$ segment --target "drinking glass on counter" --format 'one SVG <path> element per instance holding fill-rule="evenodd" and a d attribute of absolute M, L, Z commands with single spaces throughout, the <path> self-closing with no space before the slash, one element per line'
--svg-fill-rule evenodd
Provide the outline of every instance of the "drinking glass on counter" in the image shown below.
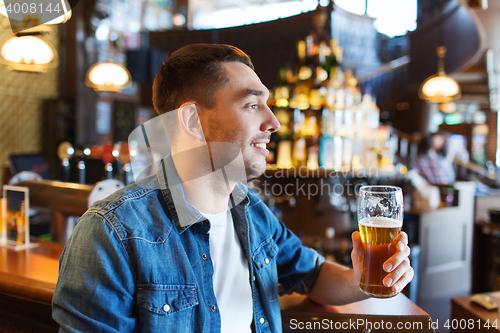
<path fill-rule="evenodd" d="M 364 260 L 360 284 L 361 291 L 367 295 L 378 298 L 386 298 L 395 296 L 397 293 L 393 292 L 391 287 L 384 286 L 383 280 L 387 273 L 383 269 L 384 262 L 396 252 L 397 239 L 401 231 L 403 220 L 403 194 L 401 188 L 393 186 L 381 186 L 364 186 L 360 188 L 357 211 L 358 219 L 358 224 L 364 249 Z"/>

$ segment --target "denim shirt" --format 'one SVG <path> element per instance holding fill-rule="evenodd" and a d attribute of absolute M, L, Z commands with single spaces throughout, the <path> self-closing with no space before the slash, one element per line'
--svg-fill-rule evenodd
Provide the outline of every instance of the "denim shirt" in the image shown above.
<path fill-rule="evenodd" d="M 184 208 L 192 214 L 193 223 L 183 227 L 179 225 L 169 185 L 159 187 L 163 182 L 167 185 L 163 167 L 157 175 L 148 177 L 139 183 L 131 185 L 96 203 L 81 217 L 68 242 L 60 259 L 59 276 L 53 298 L 53 317 L 61 327 L 60 332 L 220 332 L 221 320 L 212 282 L 213 271 L 209 243 L 210 222 L 186 202 Z M 305 294 L 310 292 L 324 260 L 316 251 L 301 245 L 301 241 L 274 216 L 255 191 L 246 188 L 240 182 L 231 195 L 246 195 L 240 203 L 231 209 L 236 233 L 249 263 L 249 282 L 251 286 L 253 302 L 252 332 L 282 332 L 278 295 L 294 292 Z M 166 170 L 173 170 L 171 160 Z M 177 177 L 175 172 L 168 182 Z"/>

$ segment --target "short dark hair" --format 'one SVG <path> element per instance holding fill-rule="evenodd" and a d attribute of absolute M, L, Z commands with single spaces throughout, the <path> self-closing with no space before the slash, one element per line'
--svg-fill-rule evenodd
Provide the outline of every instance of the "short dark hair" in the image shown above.
<path fill-rule="evenodd" d="M 154 81 L 153 88 L 153 105 L 159 115 L 178 108 L 185 102 L 192 99 L 203 107 L 208 108 L 212 108 L 216 105 L 215 96 L 217 92 L 228 80 L 226 73 L 220 66 L 220 62 L 240 62 L 248 66 L 253 70 L 254 67 L 248 55 L 239 49 L 233 46 L 221 44 L 190 44 L 174 52 L 165 60 L 158 73 Z"/>

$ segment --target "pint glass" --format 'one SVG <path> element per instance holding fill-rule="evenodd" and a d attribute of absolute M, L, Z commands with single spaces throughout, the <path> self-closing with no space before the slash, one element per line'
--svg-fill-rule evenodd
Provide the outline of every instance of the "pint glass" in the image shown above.
<path fill-rule="evenodd" d="M 403 196 L 401 188 L 393 186 L 364 186 L 360 188 L 357 207 L 358 223 L 364 250 L 364 260 L 360 284 L 360 288 L 362 292 L 372 297 L 381 298 L 394 297 L 397 293 L 393 292 L 391 287 L 387 287 L 383 285 L 383 280 L 387 273 L 383 269 L 383 265 L 386 260 L 396 252 L 396 241 L 401 231 L 403 220 Z"/>

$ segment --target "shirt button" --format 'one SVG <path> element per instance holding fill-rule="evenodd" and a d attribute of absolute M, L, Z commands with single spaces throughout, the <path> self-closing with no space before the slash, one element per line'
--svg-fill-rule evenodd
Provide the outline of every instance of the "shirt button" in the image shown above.
<path fill-rule="evenodd" d="M 162 311 L 168 312 L 170 310 L 170 306 L 167 304 L 165 304 L 162 309 L 164 310 Z"/>
<path fill-rule="evenodd" d="M 264 322 L 264 318 L 261 317 L 259 320 L 260 324 L 263 324 Z"/>
<path fill-rule="evenodd" d="M 264 260 L 266 264 L 269 264 L 269 259 L 268 258 L 264 258 L 266 259 Z"/>
<path fill-rule="evenodd" d="M 215 305 L 211 305 L 211 311 L 214 312 L 216 311 L 216 309 Z"/>
<path fill-rule="evenodd" d="M 207 256 L 204 252 L 201 257 L 202 257 L 203 260 L 206 260 L 207 258 Z"/>
<path fill-rule="evenodd" d="M 246 237 L 246 232 L 244 231 L 242 231 L 241 235 L 243 236 L 241 237 Z"/>
<path fill-rule="evenodd" d="M 252 276 L 253 281 L 255 281 L 256 277 L 255 279 L 255 275 Z"/>

